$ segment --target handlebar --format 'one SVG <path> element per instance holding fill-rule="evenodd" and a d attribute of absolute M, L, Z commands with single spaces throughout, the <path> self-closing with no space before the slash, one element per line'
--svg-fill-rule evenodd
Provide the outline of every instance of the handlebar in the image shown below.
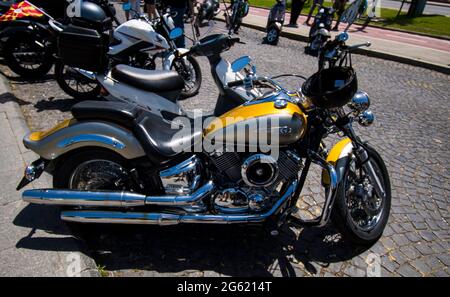
<path fill-rule="evenodd" d="M 358 44 L 350 46 L 347 46 L 347 50 L 350 51 L 354 50 L 361 47 L 369 47 L 371 46 L 371 42 L 366 42 L 364 43 Z"/>

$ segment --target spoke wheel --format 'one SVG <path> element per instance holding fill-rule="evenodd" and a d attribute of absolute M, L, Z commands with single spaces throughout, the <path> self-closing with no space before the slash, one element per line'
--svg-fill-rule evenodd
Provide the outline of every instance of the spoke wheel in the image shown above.
<path fill-rule="evenodd" d="M 178 72 L 184 81 L 185 85 L 181 93 L 181 98 L 183 99 L 192 97 L 199 93 L 200 86 L 201 88 L 202 76 L 200 66 L 195 58 L 189 55 L 186 59 L 182 60 L 178 59 L 174 61 L 171 68 Z"/>
<path fill-rule="evenodd" d="M 369 159 L 385 192 L 385 197 L 379 197 L 365 172 L 356 164 L 354 160 L 349 160 L 346 166 L 344 175 L 336 193 L 335 202 L 331 217 L 334 223 L 344 238 L 353 243 L 363 245 L 370 245 L 377 241 L 381 236 L 386 225 L 389 217 L 391 201 L 391 189 L 389 177 L 385 164 L 379 154 L 371 147 L 367 145 L 367 151 L 369 155 Z"/>
<path fill-rule="evenodd" d="M 125 169 L 119 164 L 113 161 L 98 159 L 86 161 L 75 168 L 69 179 L 69 189 L 86 190 L 121 190 L 121 183 L 127 175 Z"/>
<path fill-rule="evenodd" d="M 59 86 L 60 86 L 63 91 L 74 98 L 81 99 L 93 99 L 99 95 L 100 91 L 100 86 L 96 80 L 93 80 L 80 73 L 75 69 L 66 65 L 62 64 L 61 62 L 57 62 L 55 66 L 55 77 Z"/>

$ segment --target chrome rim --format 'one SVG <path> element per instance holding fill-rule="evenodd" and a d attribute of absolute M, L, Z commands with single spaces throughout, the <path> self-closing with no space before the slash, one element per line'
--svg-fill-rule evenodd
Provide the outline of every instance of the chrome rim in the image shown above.
<path fill-rule="evenodd" d="M 361 168 L 357 168 L 353 160 L 346 181 L 346 187 L 345 196 L 347 201 L 348 214 L 354 226 L 361 231 L 368 232 L 374 229 L 380 221 L 384 208 L 384 202 L 382 198 L 378 197 L 368 178 Z M 379 168 L 375 162 L 371 162 L 382 184 L 384 185 L 384 179 Z"/>
<path fill-rule="evenodd" d="M 117 190 L 123 188 L 121 187 L 124 177 L 126 176 L 126 172 L 123 167 L 113 161 L 96 159 L 97 160 L 89 160 L 78 165 L 72 173 L 69 180 L 69 189 L 86 190 L 96 190 L 100 189 L 109 190 Z"/>

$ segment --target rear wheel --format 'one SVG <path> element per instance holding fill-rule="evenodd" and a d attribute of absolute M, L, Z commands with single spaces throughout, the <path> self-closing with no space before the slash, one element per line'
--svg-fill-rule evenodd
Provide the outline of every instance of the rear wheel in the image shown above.
<path fill-rule="evenodd" d="M 102 150 L 86 150 L 75 153 L 59 162 L 56 167 L 56 171 L 53 177 L 53 188 L 59 188 L 85 190 L 122 190 L 126 188 L 126 184 L 128 173 L 128 167 L 125 159 L 113 152 Z"/>
<path fill-rule="evenodd" d="M 58 189 L 89 190 L 106 190 L 113 191 L 128 190 L 123 182 L 127 180 L 128 170 L 126 160 L 120 156 L 112 152 L 104 150 L 94 150 L 82 151 L 75 153 L 59 161 L 56 165 L 56 170 L 53 175 L 53 188 Z M 75 236 L 82 238 L 88 236 L 90 229 L 86 228 L 86 225 L 72 222 L 64 222 Z M 62 207 L 62 210 L 70 210 L 83 208 L 82 207 Z"/>
<path fill-rule="evenodd" d="M 364 245 L 370 245 L 377 241 L 381 236 L 387 223 L 390 211 L 391 201 L 391 189 L 389 177 L 386 167 L 380 155 L 372 147 L 367 147 L 367 151 L 371 162 L 379 179 L 385 191 L 385 197 L 378 197 L 365 172 L 352 160 L 348 166 L 342 181 L 337 191 L 337 194 L 332 214 L 332 219 L 344 238 L 353 243 Z"/>
<path fill-rule="evenodd" d="M 52 51 L 43 44 L 43 42 L 39 42 L 31 35 L 20 34 L 9 38 L 6 43 L 3 51 L 5 60 L 6 63 L 11 70 L 17 74 L 26 78 L 40 78 L 49 72 L 49 71 L 53 65 L 53 60 Z"/>
<path fill-rule="evenodd" d="M 58 84 L 63 91 L 70 96 L 77 99 L 92 99 L 99 96 L 101 87 L 96 80 L 91 79 L 84 75 L 79 72 L 73 68 L 63 64 L 61 61 L 57 61 L 55 65 L 55 78 Z"/>
<path fill-rule="evenodd" d="M 185 85 L 181 93 L 181 98 L 184 99 L 192 97 L 198 94 L 202 81 L 202 75 L 200 66 L 196 59 L 192 56 L 187 56 L 186 59 L 176 59 L 173 61 L 171 69 L 177 71 L 184 80 Z"/>

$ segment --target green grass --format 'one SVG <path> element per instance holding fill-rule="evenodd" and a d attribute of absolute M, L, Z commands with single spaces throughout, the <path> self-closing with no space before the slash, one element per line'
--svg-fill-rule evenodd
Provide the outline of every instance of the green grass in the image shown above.
<path fill-rule="evenodd" d="M 428 15 L 412 18 L 405 16 L 406 12 L 401 12 L 404 14 L 397 17 L 397 10 L 391 9 L 381 8 L 381 13 L 380 20 L 376 22 L 371 22 L 370 25 L 385 28 L 398 29 L 414 33 L 422 33 L 430 35 L 448 37 L 450 38 L 450 17 L 438 15 Z M 250 4 L 254 6 L 269 8 L 273 6 L 276 0 L 249 0 Z M 306 2 L 301 14 L 309 14 L 310 4 Z M 325 6 L 332 6 L 331 2 L 325 1 Z M 291 6 L 289 1 L 286 9 L 290 10 Z M 363 21 L 357 21 L 357 23 L 363 23 Z M 315 11 L 313 15 L 317 12 Z"/>
<path fill-rule="evenodd" d="M 103 265 L 97 265 L 97 268 L 99 272 L 101 277 L 107 277 L 109 276 L 109 272 L 107 271 L 105 266 Z"/>

